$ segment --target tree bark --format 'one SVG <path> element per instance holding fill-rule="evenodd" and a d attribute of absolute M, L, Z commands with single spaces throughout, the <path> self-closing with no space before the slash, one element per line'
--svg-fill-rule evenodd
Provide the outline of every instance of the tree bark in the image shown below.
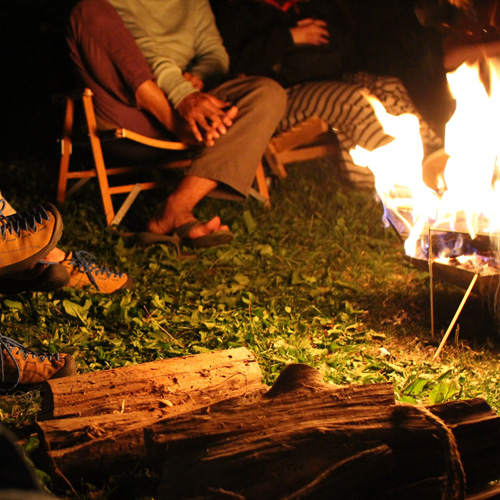
<path fill-rule="evenodd" d="M 58 474 L 73 480 L 83 477 L 87 479 L 101 477 L 141 463 L 145 457 L 143 429 L 163 418 L 170 418 L 229 398 L 266 390 L 261 381 L 262 375 L 255 357 L 245 347 L 229 350 L 171 359 L 99 372 L 78 375 L 49 381 L 42 400 L 42 419 L 38 424 L 42 445 L 48 460 L 47 465 L 57 478 Z"/>
<path fill-rule="evenodd" d="M 396 403 L 392 384 L 341 386 L 324 383 L 319 372 L 305 365 L 288 365 L 269 391 L 261 382 L 260 369 L 251 354 L 243 349 L 169 360 L 158 365 L 130 367 L 49 382 L 51 404 L 44 404 L 56 418 L 39 422 L 40 433 L 56 477 L 67 477 L 71 480 L 94 480 L 143 465 L 154 468 L 162 474 L 156 500 L 233 498 L 256 499 L 358 499 L 391 500 L 410 499 L 463 500 L 466 496 L 466 483 L 474 500 L 493 498 L 489 482 L 500 477 L 500 419 L 482 399 L 446 403 L 427 407 Z"/>
<path fill-rule="evenodd" d="M 260 499 L 350 499 L 355 498 L 388 500 L 413 499 L 465 499 L 465 480 L 469 470 L 476 483 L 499 479 L 500 451 L 495 439 L 487 438 L 500 432 L 500 420 L 483 400 L 445 404 L 429 408 L 395 404 L 391 386 L 382 384 L 362 386 L 337 387 L 324 384 L 313 374 L 305 383 L 305 367 L 296 368 L 292 365 L 285 370 L 271 390 L 249 405 L 226 401 L 212 406 L 209 411 L 198 411 L 152 425 L 145 430 L 145 441 L 151 463 L 163 468 L 162 480 L 156 499 L 199 499 L 231 498 Z M 491 463 L 481 462 L 481 478 L 477 472 L 473 453 L 477 450 L 486 454 Z M 469 461 L 465 470 L 460 458 L 459 449 L 464 450 Z M 473 451 L 474 436 L 481 436 L 482 444 L 476 444 Z M 293 371 L 298 369 L 302 372 L 294 381 Z"/>
<path fill-rule="evenodd" d="M 162 417 L 167 408 L 183 407 L 182 411 L 211 404 L 215 399 L 222 400 L 232 396 L 236 389 L 240 395 L 247 388 L 252 391 L 255 386 L 261 386 L 262 374 L 259 366 L 253 354 L 246 347 L 169 359 L 97 372 L 87 373 L 47 381 L 43 396 L 40 420 L 52 418 L 98 415 L 109 413 L 153 412 Z"/>

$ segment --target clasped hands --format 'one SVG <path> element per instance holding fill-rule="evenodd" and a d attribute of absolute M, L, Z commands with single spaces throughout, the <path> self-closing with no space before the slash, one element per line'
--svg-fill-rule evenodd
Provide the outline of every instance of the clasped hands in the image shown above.
<path fill-rule="evenodd" d="M 329 41 L 329 32 L 327 28 L 327 24 L 326 21 L 310 18 L 299 20 L 296 26 L 290 29 L 291 34 L 295 45 L 312 45 L 317 46 L 327 44 Z"/>
<path fill-rule="evenodd" d="M 210 94 L 203 92 L 203 82 L 196 76 L 189 73 L 184 73 L 184 78 L 192 83 L 192 85 L 199 91 L 187 95 L 178 105 L 176 109 L 180 116 L 184 120 L 189 131 L 198 143 L 202 143 L 206 146 L 212 146 L 220 136 L 226 134 L 238 112 L 238 108 L 227 102 L 221 100 Z"/>

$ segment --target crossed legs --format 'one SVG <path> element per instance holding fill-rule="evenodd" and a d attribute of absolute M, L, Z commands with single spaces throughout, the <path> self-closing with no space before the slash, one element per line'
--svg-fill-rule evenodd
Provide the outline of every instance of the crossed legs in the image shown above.
<path fill-rule="evenodd" d="M 270 79 L 258 77 L 245 77 L 229 81 L 211 91 L 216 97 L 229 102 L 237 107 L 238 113 L 227 133 L 216 140 L 214 146 L 201 148 L 186 176 L 160 209 L 149 222 L 147 227 L 148 231 L 159 234 L 168 234 L 183 224 L 195 220 L 193 210 L 198 202 L 216 189 L 226 190 L 243 198 L 247 195 L 255 177 L 255 173 L 267 145 L 284 111 L 286 103 L 286 94 L 282 87 Z M 215 231 L 227 230 L 227 226 L 222 226 L 219 217 L 215 217 L 206 223 L 198 225 L 187 234 L 188 238 L 196 238 Z"/>
<path fill-rule="evenodd" d="M 182 123 L 162 92 L 154 81 L 154 76 L 133 38 L 112 6 L 104 0 L 82 0 L 72 12 L 68 40 L 71 56 L 82 79 L 93 91 L 97 117 L 103 122 L 126 128 L 151 137 L 159 137 L 174 133 L 181 139 L 185 138 Z M 237 106 L 238 113 L 228 132 L 217 139 L 212 147 L 201 147 L 185 178 L 148 223 L 147 230 L 159 234 L 170 233 L 180 226 L 195 219 L 193 210 L 197 203 L 216 188 L 226 189 L 243 197 L 247 195 L 264 151 L 285 109 L 286 93 L 274 80 L 258 77 L 232 79 L 209 92 L 216 97 Z M 195 227 L 187 234 L 190 239 L 227 227 L 220 224 L 220 218 L 216 217 L 210 221 Z"/>

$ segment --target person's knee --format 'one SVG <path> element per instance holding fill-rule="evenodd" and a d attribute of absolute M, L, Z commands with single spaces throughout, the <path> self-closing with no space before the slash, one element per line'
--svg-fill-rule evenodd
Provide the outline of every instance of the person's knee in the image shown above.
<path fill-rule="evenodd" d="M 277 82 L 267 77 L 255 77 L 255 89 L 254 93 L 258 95 L 259 101 L 263 108 L 267 110 L 268 112 L 276 115 L 279 120 L 283 115 L 286 107 L 287 97 L 285 89 Z"/>

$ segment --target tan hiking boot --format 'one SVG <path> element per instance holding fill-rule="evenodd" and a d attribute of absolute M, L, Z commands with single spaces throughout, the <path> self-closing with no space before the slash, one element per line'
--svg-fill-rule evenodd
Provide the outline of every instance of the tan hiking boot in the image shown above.
<path fill-rule="evenodd" d="M 132 288 L 133 281 L 124 273 L 112 270 L 104 266 L 99 266 L 96 262 L 96 257 L 88 252 L 83 251 L 69 252 L 60 264 L 67 268 L 70 278 L 68 286 L 71 287 L 81 288 L 89 285 L 98 291 L 105 294 L 109 294 L 123 288 Z"/>
<path fill-rule="evenodd" d="M 30 210 L 6 216 L 1 215 L 2 206 L 0 209 L 0 276 L 4 276 L 27 268 L 35 264 L 55 247 L 62 233 L 63 224 L 61 216 L 56 208 L 51 203 L 44 203 Z"/>
<path fill-rule="evenodd" d="M 71 355 L 63 354 L 50 354 L 43 352 L 38 352 L 26 347 L 12 339 L 0 334 L 0 346 L 1 350 L 0 367 L 0 391 L 4 392 L 15 389 L 19 385 L 23 385 L 38 384 L 47 380 L 72 375 L 78 371 L 74 360 Z"/>

